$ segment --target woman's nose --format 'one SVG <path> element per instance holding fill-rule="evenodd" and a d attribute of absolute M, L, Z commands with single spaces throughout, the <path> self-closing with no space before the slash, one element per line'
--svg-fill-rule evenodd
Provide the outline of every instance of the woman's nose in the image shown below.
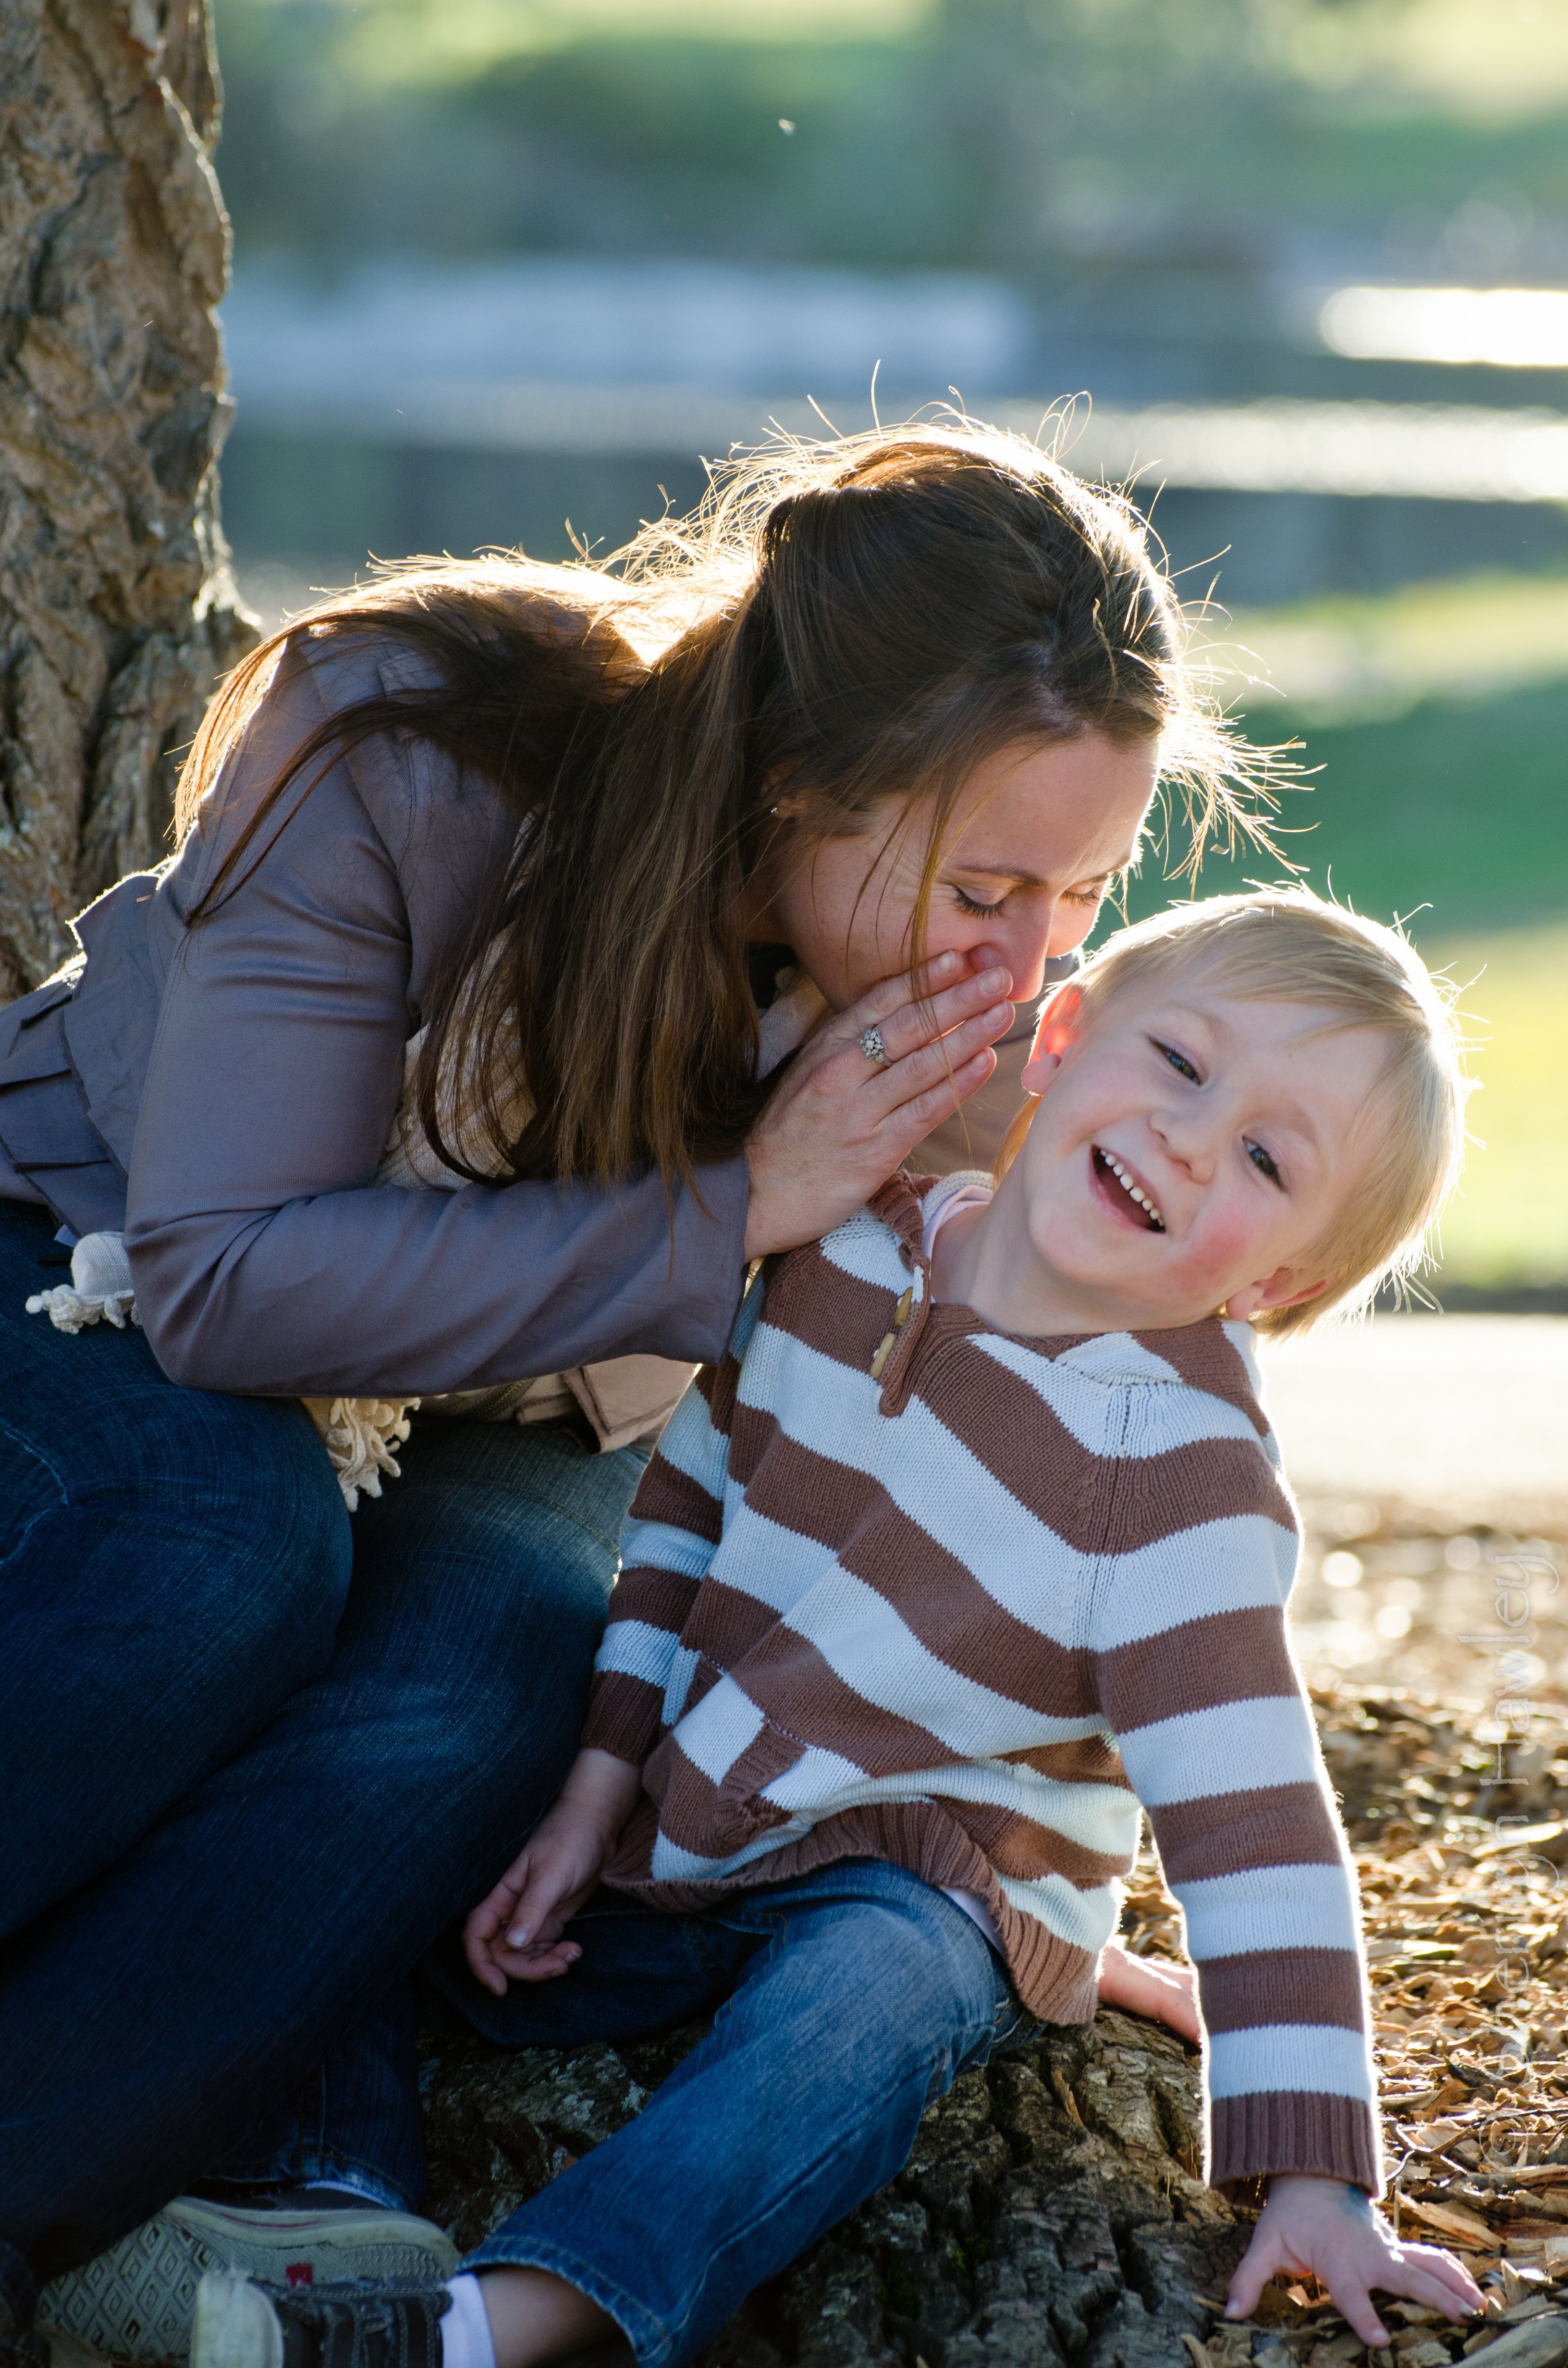
<path fill-rule="evenodd" d="M 982 946 L 971 949 L 971 960 L 976 968 L 995 964 L 1006 968 L 1012 975 L 1011 998 L 1017 1005 L 1035 1000 L 1044 992 L 1044 965 L 1050 952 L 1057 904 L 1053 898 L 1046 909 L 1033 911 L 987 936 Z"/>

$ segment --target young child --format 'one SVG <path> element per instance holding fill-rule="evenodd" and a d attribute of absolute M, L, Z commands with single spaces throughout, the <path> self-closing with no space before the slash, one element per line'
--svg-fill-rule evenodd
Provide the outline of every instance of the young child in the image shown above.
<path fill-rule="evenodd" d="M 1198 1971 L 1210 2181 L 1267 2203 L 1229 2302 L 1245 2316 L 1277 2268 L 1317 2273 L 1363 2341 L 1384 2344 L 1373 2287 L 1460 2316 L 1481 2297 L 1450 2255 L 1396 2242 L 1369 2203 L 1382 2183 L 1354 1881 L 1284 1622 L 1299 1528 L 1257 1393 L 1252 1331 L 1285 1332 L 1410 1269 L 1459 1165 L 1464 1091 L 1449 1015 L 1413 951 L 1392 933 L 1297 891 L 1216 899 L 1127 929 L 1046 1008 L 997 1178 L 896 1179 L 827 1239 L 772 1262 L 749 1292 L 728 1354 L 681 1401 L 632 1506 L 579 1759 L 556 1804 L 470 1926 L 444 1982 L 478 2028 L 517 2044 L 628 2039 L 719 2009 L 712 2029 L 633 2123 L 511 2215 L 448 2288 L 261 2291 L 230 2271 L 203 2283 L 192 2368 L 327 2368 L 375 2330 L 407 2368 L 528 2368 L 624 2332 L 645 2368 L 670 2368 L 710 2340 L 744 2298 L 903 2167 L 925 2106 L 1024 2019 L 1088 2020 L 1145 1807 Z M 1104 1991 L 1193 2027 L 1176 1981 L 1108 1956 Z"/>

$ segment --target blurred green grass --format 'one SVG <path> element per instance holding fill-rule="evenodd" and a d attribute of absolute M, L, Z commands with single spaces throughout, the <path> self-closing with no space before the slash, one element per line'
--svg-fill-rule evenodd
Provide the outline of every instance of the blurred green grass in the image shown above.
<path fill-rule="evenodd" d="M 1444 1224 L 1441 1280 L 1493 1291 L 1568 1283 L 1568 583 L 1494 577 L 1240 618 L 1208 634 L 1233 697 L 1241 667 L 1256 678 L 1242 689 L 1242 724 L 1255 741 L 1297 740 L 1309 778 L 1282 798 L 1280 848 L 1311 885 L 1381 920 L 1403 919 L 1427 960 L 1456 981 L 1480 1089 L 1472 1103 L 1465 1183 Z M 1281 867 L 1254 850 L 1205 863 L 1199 894 L 1282 877 Z M 1132 917 L 1163 904 L 1171 892 L 1153 849 L 1127 898 Z M 1285 695 L 1259 690 L 1259 670 Z"/>

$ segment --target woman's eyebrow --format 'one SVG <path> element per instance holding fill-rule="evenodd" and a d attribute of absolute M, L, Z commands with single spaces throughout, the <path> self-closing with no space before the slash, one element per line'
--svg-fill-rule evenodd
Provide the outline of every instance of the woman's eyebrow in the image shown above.
<path fill-rule="evenodd" d="M 950 860 L 951 869 L 980 877 L 1009 880 L 1020 887 L 1043 888 L 1052 884 L 1047 878 L 1024 868 L 955 856 Z M 1119 860 L 1087 871 L 1076 876 L 1079 881 L 1109 880 L 1119 871 L 1129 868 L 1134 860 L 1134 851 Z"/>
<path fill-rule="evenodd" d="M 1043 887 L 1050 883 L 1040 875 L 1010 865 L 990 863 L 956 857 L 952 860 L 952 868 L 978 877 L 1009 880 L 1018 886 Z"/>

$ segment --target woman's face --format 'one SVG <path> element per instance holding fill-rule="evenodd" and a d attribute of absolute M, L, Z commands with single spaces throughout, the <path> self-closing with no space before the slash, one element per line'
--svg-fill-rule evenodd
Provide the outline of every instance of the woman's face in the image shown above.
<path fill-rule="evenodd" d="M 1157 777 L 1157 745 L 1119 746 L 1092 730 L 1070 741 L 1013 746 L 978 766 L 957 802 L 929 902 L 925 952 L 955 951 L 1009 970 L 1015 1003 L 1031 1003 L 1043 992 L 1045 961 L 1074 949 L 1090 933 L 1108 886 L 1134 859 Z M 930 804 L 888 799 L 865 835 L 823 839 L 787 830 L 778 847 L 750 925 L 754 939 L 787 943 L 834 1008 L 843 1010 L 877 982 L 909 967 L 912 927 L 930 829 Z M 791 801 L 786 792 L 778 810 L 790 821 Z"/>

